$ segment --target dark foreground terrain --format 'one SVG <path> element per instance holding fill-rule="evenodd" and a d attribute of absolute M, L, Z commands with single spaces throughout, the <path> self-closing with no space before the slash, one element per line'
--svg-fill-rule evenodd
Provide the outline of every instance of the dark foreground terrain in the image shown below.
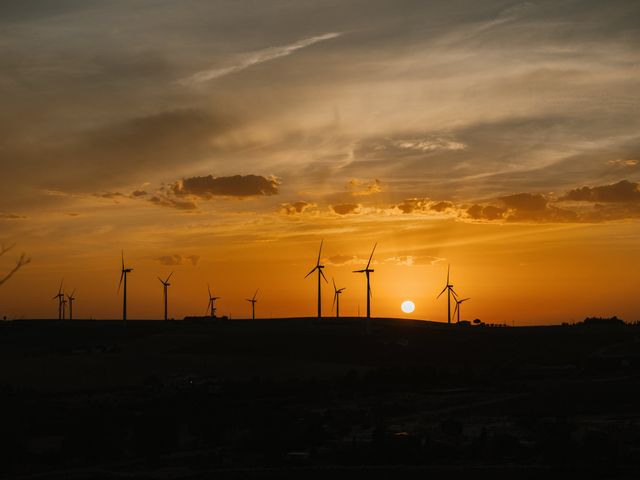
<path fill-rule="evenodd" d="M 52 479 L 295 478 L 471 478 L 640 478 L 640 327 L 623 325 L 520 328 L 460 327 L 399 320 L 373 320 L 371 335 L 366 335 L 362 320 L 289 319 L 215 322 L 166 322 L 20 321 L 0 323 L 0 477 Z"/>

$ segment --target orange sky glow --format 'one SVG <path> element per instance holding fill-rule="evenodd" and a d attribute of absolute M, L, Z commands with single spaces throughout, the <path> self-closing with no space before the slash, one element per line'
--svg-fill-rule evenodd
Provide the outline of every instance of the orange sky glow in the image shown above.
<path fill-rule="evenodd" d="M 121 296 L 117 293 L 121 250 L 133 271 L 129 278 L 129 319 L 162 318 L 162 278 L 175 271 L 169 291 L 169 317 L 206 314 L 208 282 L 219 297 L 218 312 L 238 319 L 250 316 L 249 298 L 258 287 L 257 317 L 314 316 L 316 311 L 316 278 L 303 278 L 314 265 L 321 239 L 326 277 L 346 289 L 341 298 L 341 315 L 365 314 L 365 278 L 351 271 L 363 267 L 374 244 L 372 316 L 446 321 L 446 299 L 435 299 L 445 283 L 448 264 L 456 292 L 471 299 L 462 306 L 462 319 L 519 325 L 575 322 L 594 315 L 640 320 L 640 183 L 640 89 L 637 6 L 630 2 L 586 3 L 579 8 L 569 2 L 360 2 L 214 2 L 141 2 L 136 10 L 121 2 L 61 2 L 60 9 L 19 5 L 0 15 L 0 90 L 4 99 L 0 119 L 0 242 L 17 246 L 0 258 L 0 273 L 8 271 L 22 250 L 33 259 L 0 288 L 0 316 L 11 318 L 55 318 L 58 310 L 54 297 L 63 278 L 66 292 L 76 289 L 75 317 L 109 319 L 121 316 Z M 323 314 L 331 316 L 332 285 L 323 284 Z M 410 315 L 399 309 L 405 299 L 417 305 Z"/>

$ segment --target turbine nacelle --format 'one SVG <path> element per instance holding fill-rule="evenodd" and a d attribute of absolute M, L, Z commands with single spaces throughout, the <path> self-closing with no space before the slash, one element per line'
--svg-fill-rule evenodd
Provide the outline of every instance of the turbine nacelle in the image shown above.
<path fill-rule="evenodd" d="M 170 279 L 174 272 L 171 272 L 168 277 L 164 280 L 163 280 L 159 277 L 157 277 L 160 282 L 165 286 L 167 287 L 171 285 L 168 281 Z M 131 268 L 130 270 L 132 270 Z"/>

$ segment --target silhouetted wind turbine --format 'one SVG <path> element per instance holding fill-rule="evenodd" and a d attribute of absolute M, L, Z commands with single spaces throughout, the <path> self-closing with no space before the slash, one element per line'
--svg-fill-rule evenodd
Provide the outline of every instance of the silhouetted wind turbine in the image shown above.
<path fill-rule="evenodd" d="M 251 299 L 247 298 L 246 300 L 252 304 L 252 319 L 255 320 L 255 303 L 257 302 L 256 297 L 259 289 L 257 289 L 254 295 Z"/>
<path fill-rule="evenodd" d="M 69 294 L 67 295 L 69 306 L 69 320 L 72 320 L 73 318 L 73 302 L 75 299 L 75 297 L 73 296 L 75 292 L 75 288 L 69 296 Z"/>
<path fill-rule="evenodd" d="M 353 273 L 365 273 L 366 277 L 367 285 L 367 320 L 370 320 L 370 301 L 371 297 L 370 278 L 370 273 L 374 273 L 374 269 L 369 269 L 373 255 L 377 246 L 377 242 L 374 246 L 367 264 L 365 268 L 360 270 L 353 271 Z M 369 325 L 368 321 L 366 325 Z"/>
<path fill-rule="evenodd" d="M 437 299 L 446 291 L 449 293 L 447 294 L 448 300 L 448 308 L 447 312 L 448 316 L 448 324 L 452 323 L 451 322 L 451 294 L 453 293 L 455 299 L 457 299 L 457 295 L 453 289 L 453 285 L 450 282 L 450 265 L 448 265 L 447 277 L 447 281 L 446 285 L 440 293 L 436 298 Z"/>
<path fill-rule="evenodd" d="M 457 311 L 457 323 L 461 322 L 460 321 L 460 309 L 461 311 L 460 305 L 464 302 L 468 300 L 470 300 L 470 298 L 459 299 L 455 298 L 456 306 L 454 310 L 454 315 L 455 317 Z"/>
<path fill-rule="evenodd" d="M 208 285 L 209 302 L 208 304 L 207 311 L 208 311 L 211 318 L 214 318 L 216 309 L 215 306 L 215 302 L 216 300 L 222 298 L 220 297 L 216 297 L 212 296 L 209 284 Z"/>
<path fill-rule="evenodd" d="M 172 284 L 168 283 L 168 282 L 174 272 L 171 272 L 169 276 L 163 281 L 159 276 L 158 279 L 162 284 L 163 286 L 164 298 L 164 321 L 168 320 L 168 287 Z"/>
<path fill-rule="evenodd" d="M 317 297 L 318 303 L 318 312 L 317 316 L 319 321 L 321 318 L 321 278 L 324 278 L 325 282 L 329 283 L 328 282 L 322 270 L 325 266 L 320 263 L 323 241 L 321 241 L 317 262 L 315 266 L 305 277 L 306 279 L 310 275 L 317 270 L 318 272 L 318 299 Z"/>
<path fill-rule="evenodd" d="M 63 287 L 63 280 L 61 280 L 58 293 L 52 297 L 52 300 L 58 299 L 58 319 L 61 320 L 63 319 L 63 302 L 64 298 Z"/>
<path fill-rule="evenodd" d="M 124 280 L 123 299 L 123 321 L 126 321 L 127 317 L 127 274 L 133 271 L 133 268 L 125 268 L 124 255 L 122 251 L 122 255 L 121 274 L 120 281 L 118 289 L 118 293 L 119 292 Z"/>
<path fill-rule="evenodd" d="M 334 304 L 336 307 L 336 318 L 339 318 L 339 297 L 342 292 L 347 288 L 345 287 L 338 289 L 335 282 L 334 278 L 332 278 L 332 280 L 334 288 L 334 296 L 332 308 Z"/>

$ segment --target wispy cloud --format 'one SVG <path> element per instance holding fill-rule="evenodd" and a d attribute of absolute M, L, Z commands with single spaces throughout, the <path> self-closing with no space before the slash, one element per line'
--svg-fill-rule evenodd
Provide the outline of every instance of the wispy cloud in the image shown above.
<path fill-rule="evenodd" d="M 248 53 L 243 55 L 236 64 L 225 67 L 220 67 L 212 68 L 200 71 L 188 77 L 179 80 L 178 83 L 186 86 L 209 81 L 243 70 L 251 66 L 269 61 L 290 55 L 296 51 L 320 42 L 332 39 L 342 35 L 336 31 L 303 39 L 291 44 L 283 46 L 271 47 L 253 52 Z"/>

